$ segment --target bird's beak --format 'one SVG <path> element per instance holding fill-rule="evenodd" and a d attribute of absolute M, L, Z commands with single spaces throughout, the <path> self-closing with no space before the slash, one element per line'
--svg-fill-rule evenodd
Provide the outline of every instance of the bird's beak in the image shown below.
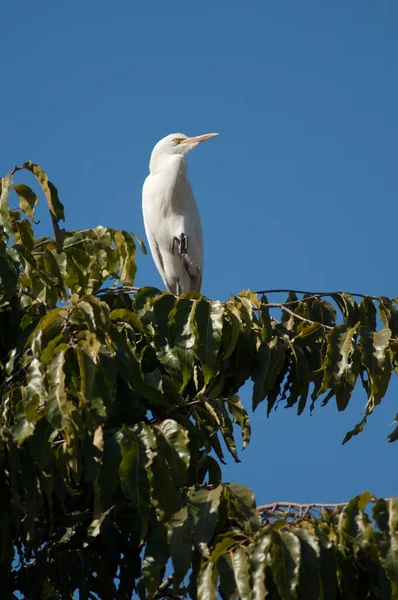
<path fill-rule="evenodd" d="M 204 134 L 199 136 L 193 137 L 189 137 L 185 139 L 184 139 L 180 142 L 184 144 L 187 143 L 193 143 L 198 144 L 219 135 L 218 133 L 211 133 L 207 134 Z"/>

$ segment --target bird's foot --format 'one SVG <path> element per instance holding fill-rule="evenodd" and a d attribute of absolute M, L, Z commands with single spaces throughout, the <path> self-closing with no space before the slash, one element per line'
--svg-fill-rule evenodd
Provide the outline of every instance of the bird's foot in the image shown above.
<path fill-rule="evenodd" d="M 180 256 L 187 254 L 188 248 L 188 239 L 186 235 L 182 233 L 181 233 L 179 237 L 174 237 L 173 240 L 172 250 L 173 256 L 175 253 L 175 248 L 177 245 L 177 253 L 180 258 L 182 257 Z"/>

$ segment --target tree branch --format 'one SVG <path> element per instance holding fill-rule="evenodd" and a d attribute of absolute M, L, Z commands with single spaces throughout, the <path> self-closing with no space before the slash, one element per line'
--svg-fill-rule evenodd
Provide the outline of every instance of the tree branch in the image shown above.
<path fill-rule="evenodd" d="M 26 368 L 22 367 L 24 368 L 21 368 L 12 375 L 5 380 L 0 386 L 0 390 L 2 390 L 6 388 L 20 377 L 21 375 L 26 373 Z"/>
<path fill-rule="evenodd" d="M 280 303 L 269 303 L 264 306 L 271 308 L 278 308 L 296 318 L 310 324 L 318 324 L 323 327 L 327 329 L 332 330 L 334 327 L 313 321 L 296 313 L 288 308 L 284 304 Z"/>
<path fill-rule="evenodd" d="M 170 592 L 168 590 L 173 581 L 173 574 L 168 577 L 161 583 L 156 591 L 152 596 L 152 600 L 157 600 L 161 598 L 167 596 L 165 597 L 170 596 Z"/>
<path fill-rule="evenodd" d="M 256 509 L 262 519 L 268 520 L 284 516 L 299 522 L 306 518 L 308 515 L 312 516 L 311 511 L 319 513 L 324 509 L 329 509 L 333 511 L 346 507 L 350 501 L 337 503 L 301 503 L 280 501 L 282 502 L 275 502 L 258 506 Z M 370 500 L 371 504 L 375 502 L 377 499 L 374 495 Z M 393 497 L 385 498 L 386 501 L 394 499 Z"/>
<path fill-rule="evenodd" d="M 118 287 L 112 286 L 113 287 L 102 288 L 93 294 L 96 296 L 107 293 L 115 294 L 116 295 L 125 293 L 126 294 L 132 294 L 137 292 L 141 289 L 139 287 L 125 286 Z"/>
<path fill-rule="evenodd" d="M 292 292 L 296 294 L 308 294 L 309 296 L 308 298 L 304 298 L 292 302 L 299 302 L 304 301 L 313 297 L 322 297 L 331 296 L 337 294 L 342 294 L 344 293 L 363 298 L 370 298 L 374 300 L 379 300 L 378 296 L 374 296 L 360 293 L 346 292 L 339 291 L 329 292 L 313 292 L 302 290 L 280 289 L 271 289 L 267 290 L 254 291 L 254 293 L 258 295 L 264 295 L 274 293 L 287 293 Z"/>

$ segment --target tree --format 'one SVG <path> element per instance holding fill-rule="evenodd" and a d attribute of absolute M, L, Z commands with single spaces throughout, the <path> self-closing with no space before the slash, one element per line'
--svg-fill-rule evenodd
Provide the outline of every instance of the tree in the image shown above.
<path fill-rule="evenodd" d="M 71 232 L 59 228 L 65 214 L 56 188 L 39 167 L 29 161 L 0 180 L 0 376 L 1 398 L 0 431 L 0 570 L 4 598 L 47 598 L 71 598 L 77 589 L 80 598 L 129 599 L 137 591 L 141 598 L 213 598 L 272 599 L 398 598 L 398 503 L 392 499 L 376 499 L 367 491 L 343 505 L 327 506 L 272 505 L 256 507 L 251 489 L 222 482 L 223 442 L 232 456 L 238 461 L 235 434 L 239 429 L 245 447 L 250 441 L 249 417 L 237 393 L 246 380 L 253 380 L 253 408 L 266 401 L 268 415 L 277 401 L 297 408 L 299 414 L 322 398 L 324 404 L 334 397 L 339 410 L 344 411 L 359 378 L 368 396 L 365 417 L 345 439 L 362 431 L 367 419 L 386 392 L 393 370 L 398 371 L 398 322 L 397 299 L 356 296 L 341 292 L 328 295 L 290 292 L 284 303 L 269 303 L 265 292 L 243 291 L 226 302 L 212 301 L 196 292 L 177 297 L 150 287 L 135 289 L 134 285 L 136 243 L 145 251 L 142 241 L 132 234 L 103 227 Z M 33 173 L 46 196 L 54 230 L 54 238 L 33 236 L 37 195 L 25 184 L 13 185 L 13 174 L 23 169 Z M 392 442 L 398 437 L 398 426 L 389 437 Z"/>

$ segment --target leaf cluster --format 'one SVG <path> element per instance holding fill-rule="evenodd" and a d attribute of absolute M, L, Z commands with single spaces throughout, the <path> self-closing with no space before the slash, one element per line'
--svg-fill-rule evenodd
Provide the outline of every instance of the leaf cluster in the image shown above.
<path fill-rule="evenodd" d="M 289 294 L 285 303 L 270 303 L 266 296 L 244 291 L 225 302 L 212 301 L 196 292 L 177 297 L 149 287 L 134 290 L 136 241 L 145 251 L 142 241 L 131 233 L 98 226 L 90 230 L 69 232 L 59 227 L 65 213 L 56 188 L 38 165 L 28 162 L 2 178 L 0 190 L 0 534 L 0 574 L 10 598 L 16 589 L 29 598 L 71 598 L 77 589 L 81 598 L 129 599 L 135 591 L 143 598 L 172 594 L 197 598 L 238 598 L 354 598 L 357 589 L 367 590 L 364 598 L 388 597 L 396 591 L 398 547 L 396 502 L 376 501 L 371 520 L 365 510 L 371 496 L 361 495 L 338 512 L 326 512 L 317 518 L 260 520 L 252 492 L 241 485 L 222 483 L 222 466 L 226 452 L 238 462 L 237 431 L 244 449 L 250 440 L 249 416 L 237 393 L 249 378 L 253 383 L 253 409 L 265 401 L 268 415 L 280 401 L 302 413 L 309 401 L 336 399 L 338 410 L 345 410 L 358 379 L 367 393 L 366 416 L 346 438 L 362 430 L 368 416 L 385 395 L 393 371 L 398 369 L 398 316 L 395 299 L 363 297 L 359 305 L 351 294 L 335 293 L 327 300 L 321 296 Z M 29 186 L 12 182 L 14 173 L 23 169 L 36 176 L 48 204 L 55 237 L 34 237 L 34 221 L 38 198 Z M 162 584 L 166 570 L 171 565 L 174 573 L 169 585 Z M 397 428 L 390 436 L 391 442 L 398 436 Z"/>

